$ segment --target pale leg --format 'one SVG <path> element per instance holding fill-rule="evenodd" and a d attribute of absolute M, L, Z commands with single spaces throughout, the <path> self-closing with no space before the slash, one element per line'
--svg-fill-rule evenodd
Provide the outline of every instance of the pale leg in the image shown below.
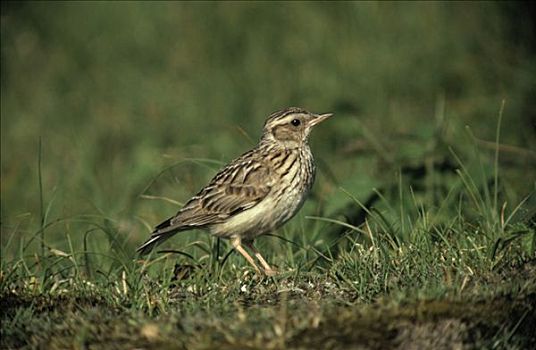
<path fill-rule="evenodd" d="M 277 271 L 271 268 L 269 264 L 267 262 L 262 256 L 258 250 L 254 247 L 253 242 L 254 241 L 245 241 L 244 244 L 253 251 L 255 256 L 259 261 L 263 267 L 264 271 L 267 276 L 273 276 L 277 274 Z"/>
<path fill-rule="evenodd" d="M 236 249 L 239 253 L 243 255 L 246 260 L 255 268 L 256 272 L 260 274 L 260 270 L 257 265 L 256 265 L 254 260 L 241 245 L 241 241 L 240 237 L 236 236 L 235 236 L 231 238 L 231 243 L 234 249 Z"/>

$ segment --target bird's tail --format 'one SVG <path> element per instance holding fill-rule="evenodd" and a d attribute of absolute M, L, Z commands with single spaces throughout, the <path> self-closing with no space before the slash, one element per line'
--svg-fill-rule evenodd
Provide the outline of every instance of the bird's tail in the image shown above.
<path fill-rule="evenodd" d="M 158 228 L 154 231 L 149 239 L 136 250 L 141 255 L 145 255 L 149 253 L 158 245 L 162 243 L 180 231 L 183 231 L 179 228 L 175 227 L 170 227 L 159 229 Z"/>

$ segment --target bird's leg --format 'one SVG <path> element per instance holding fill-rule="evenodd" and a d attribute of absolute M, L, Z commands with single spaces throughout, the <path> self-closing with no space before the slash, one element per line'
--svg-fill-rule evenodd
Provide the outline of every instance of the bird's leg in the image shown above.
<path fill-rule="evenodd" d="M 261 272 L 258 266 L 256 265 L 254 260 L 241 245 L 241 241 L 240 237 L 234 235 L 231 239 L 231 243 L 234 249 L 238 251 L 241 255 L 243 255 L 246 260 L 253 266 L 256 271 L 256 272 L 260 274 Z"/>
<path fill-rule="evenodd" d="M 277 271 L 271 268 L 269 264 L 267 262 L 262 256 L 258 250 L 254 247 L 253 242 L 254 241 L 244 241 L 244 243 L 247 247 L 253 251 L 255 256 L 259 261 L 263 267 L 264 269 L 264 273 L 268 276 L 273 276 L 277 274 Z"/>

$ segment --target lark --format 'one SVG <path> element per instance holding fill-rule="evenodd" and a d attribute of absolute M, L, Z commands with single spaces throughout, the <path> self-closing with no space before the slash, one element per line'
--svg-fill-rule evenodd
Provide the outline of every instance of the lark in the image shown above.
<path fill-rule="evenodd" d="M 137 249 L 140 254 L 147 254 L 156 246 L 179 232 L 195 229 L 203 229 L 218 237 L 229 239 L 233 247 L 253 266 L 257 273 L 262 273 L 256 262 L 244 247 L 248 248 L 261 264 L 264 274 L 271 276 L 276 274 L 253 244 L 254 240 L 259 236 L 273 231 L 284 224 L 294 216 L 302 206 L 314 182 L 315 176 L 315 162 L 308 143 L 309 135 L 313 127 L 329 118 L 332 114 L 313 114 L 301 108 L 293 107 L 270 114 L 264 125 L 263 133 L 257 146 L 237 158 L 221 169 L 208 184 L 189 200 L 177 214 L 156 226 L 150 238 Z"/>

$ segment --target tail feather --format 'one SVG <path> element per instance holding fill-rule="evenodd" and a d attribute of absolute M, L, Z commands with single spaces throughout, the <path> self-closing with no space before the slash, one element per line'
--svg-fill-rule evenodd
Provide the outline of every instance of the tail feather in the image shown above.
<path fill-rule="evenodd" d="M 154 231 L 149 239 L 136 250 L 141 255 L 145 255 L 149 253 L 158 245 L 162 243 L 173 236 L 177 233 L 182 230 L 175 227 L 166 227 L 168 228 L 158 229 Z"/>

